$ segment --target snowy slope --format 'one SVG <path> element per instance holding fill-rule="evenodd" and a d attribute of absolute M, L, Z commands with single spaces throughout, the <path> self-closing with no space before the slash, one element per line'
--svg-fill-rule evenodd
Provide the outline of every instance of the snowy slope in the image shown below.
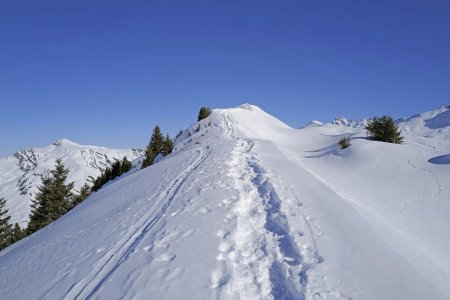
<path fill-rule="evenodd" d="M 450 152 L 450 147 L 444 140 L 429 146 L 422 145 L 415 135 L 406 135 L 404 146 L 368 141 L 363 129 L 330 124 L 302 129 L 293 129 L 253 105 L 245 105 L 234 109 L 214 110 L 212 116 L 187 130 L 177 142 L 176 152 L 154 165 L 125 177 L 99 191 L 58 221 L 0 253 L 0 290 L 6 299 L 326 299 L 448 299 L 450 295 L 450 201 L 450 165 L 430 163 L 429 159 Z M 345 150 L 338 149 L 337 140 L 346 135 L 351 136 L 352 146 Z M 446 128 L 434 128 L 442 133 Z"/>
<path fill-rule="evenodd" d="M 19 151 L 12 156 L 0 159 L 0 197 L 7 199 L 7 207 L 12 217 L 11 222 L 18 222 L 24 227 L 28 221 L 31 201 L 35 196 L 38 187 L 41 183 L 41 175 L 54 167 L 56 159 L 61 158 L 66 167 L 70 169 L 69 180 L 75 182 L 75 190 L 79 189 L 85 182 L 92 182 L 105 168 L 109 166 L 117 160 L 126 156 L 129 160 L 133 160 L 143 154 L 143 150 L 132 149 L 122 150 L 93 146 L 86 146 L 77 144 L 66 139 L 62 139 L 44 148 L 32 148 Z"/>

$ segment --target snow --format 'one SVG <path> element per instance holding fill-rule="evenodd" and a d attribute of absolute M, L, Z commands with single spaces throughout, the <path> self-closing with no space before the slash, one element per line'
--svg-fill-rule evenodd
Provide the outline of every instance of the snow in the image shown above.
<path fill-rule="evenodd" d="M 134 160 L 143 154 L 142 150 L 132 149 L 120 150 L 94 146 L 80 145 L 67 139 L 61 139 L 44 148 L 32 148 L 19 151 L 12 156 L 0 159 L 0 197 L 4 197 L 7 201 L 7 207 L 11 216 L 11 222 L 18 222 L 24 227 L 28 223 L 31 201 L 35 196 L 38 187 L 41 183 L 41 175 L 54 167 L 56 159 L 61 158 L 66 167 L 70 170 L 68 179 L 75 182 L 75 190 L 78 191 L 85 182 L 91 183 L 93 179 L 100 175 L 103 170 L 111 165 L 117 160 L 121 160 L 125 156 L 130 160 Z"/>
<path fill-rule="evenodd" d="M 346 118 L 341 116 L 333 120 L 331 123 L 332 124 L 343 126 L 347 126 L 357 128 L 363 128 L 367 126 L 368 122 L 370 119 L 352 120 Z"/>
<path fill-rule="evenodd" d="M 446 107 L 400 122 L 406 143 L 399 145 L 368 141 L 364 129 L 333 124 L 294 129 L 255 106 L 247 104 L 237 108 L 214 110 L 210 117 L 188 128 L 177 140 L 174 153 L 148 168 L 134 172 L 103 188 L 56 222 L 0 253 L 0 289 L 5 299 L 264 299 L 448 299 L 450 295 L 450 219 L 450 167 L 445 158 L 436 159 L 442 164 L 428 161 L 450 154 L 447 126 L 441 120 Z M 342 151 L 336 143 L 342 136 L 349 136 L 353 145 Z M 441 127 L 431 128 L 425 124 L 437 116 Z"/>
<path fill-rule="evenodd" d="M 310 122 L 309 123 L 302 127 L 301 128 L 317 127 L 319 127 L 323 125 L 323 123 L 319 121 L 314 120 Z"/>

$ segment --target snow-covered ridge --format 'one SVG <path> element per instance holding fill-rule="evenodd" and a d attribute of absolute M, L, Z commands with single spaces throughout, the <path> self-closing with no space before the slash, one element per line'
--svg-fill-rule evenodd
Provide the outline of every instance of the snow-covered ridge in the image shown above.
<path fill-rule="evenodd" d="M 316 120 L 313 120 L 311 121 L 305 125 L 301 127 L 302 129 L 309 128 L 319 127 L 325 124 L 321 122 Z"/>
<path fill-rule="evenodd" d="M 400 145 L 369 141 L 361 128 L 326 124 L 302 130 L 292 128 L 255 106 L 246 105 L 238 108 L 213 110 L 210 117 L 189 127 L 176 140 L 176 151 L 148 168 L 133 173 L 103 188 L 53 224 L 0 252 L 0 291 L 8 299 L 314 299 L 448 299 L 450 295 L 450 222 L 448 217 L 450 193 L 450 144 L 441 138 L 447 127 L 432 130 L 432 138 L 415 133 L 405 134 L 405 143 Z M 343 150 L 336 144 L 343 135 L 351 137 L 352 146 Z M 425 117 L 416 129 L 424 130 Z M 428 115 L 426 121 L 446 111 Z"/>
<path fill-rule="evenodd" d="M 19 151 L 12 156 L 0 159 L 0 197 L 7 198 L 7 206 L 12 217 L 12 222 L 18 222 L 23 226 L 27 223 L 30 210 L 29 206 L 34 196 L 41 181 L 41 175 L 54 167 L 56 159 L 61 158 L 68 169 L 70 169 L 69 180 L 75 182 L 75 189 L 79 189 L 85 182 L 89 183 L 101 173 L 104 169 L 108 167 L 117 160 L 126 156 L 129 160 L 133 160 L 142 155 L 144 151 L 137 149 L 129 149 L 125 150 L 111 149 L 96 146 L 80 145 L 67 139 L 61 139 L 44 148 L 31 148 Z"/>
<path fill-rule="evenodd" d="M 360 120 L 351 120 L 341 116 L 331 121 L 331 124 L 335 124 L 336 125 L 352 127 L 357 128 L 362 128 L 366 127 L 370 119 L 365 118 Z"/>

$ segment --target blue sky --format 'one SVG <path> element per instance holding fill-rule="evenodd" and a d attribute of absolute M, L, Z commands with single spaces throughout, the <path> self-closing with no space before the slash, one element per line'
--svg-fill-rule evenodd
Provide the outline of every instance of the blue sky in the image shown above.
<path fill-rule="evenodd" d="M 45 145 L 64 137 L 79 143 L 115 147 L 144 147 L 155 123 L 172 134 L 194 122 L 200 106 L 231 107 L 247 102 L 258 105 L 292 126 L 300 126 L 312 119 L 328 121 L 339 115 L 355 118 L 386 114 L 401 118 L 450 103 L 450 1 L 171 1 L 3 1 L 0 12 L 0 156 L 12 155 L 18 149 Z"/>

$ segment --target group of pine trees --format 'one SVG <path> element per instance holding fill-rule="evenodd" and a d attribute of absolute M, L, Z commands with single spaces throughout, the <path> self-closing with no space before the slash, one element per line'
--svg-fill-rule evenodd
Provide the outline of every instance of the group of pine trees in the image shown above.
<path fill-rule="evenodd" d="M 42 183 L 38 190 L 36 197 L 32 202 L 31 208 L 30 221 L 26 230 L 27 234 L 31 234 L 35 232 L 58 219 L 87 198 L 91 191 L 90 187 L 86 184 L 82 187 L 79 194 L 73 194 L 74 182 L 67 182 L 69 171 L 63 164 L 61 159 L 58 159 L 55 164 L 55 168 L 42 176 Z"/>
<path fill-rule="evenodd" d="M 13 225 L 9 223 L 11 218 L 6 207 L 6 201 L 4 198 L 0 198 L 0 251 L 10 245 L 21 239 L 26 236 L 25 231 L 21 229 L 18 223 L 16 223 Z"/>
<path fill-rule="evenodd" d="M 30 221 L 26 229 L 21 229 L 18 223 L 10 224 L 10 217 L 6 208 L 6 200 L 0 197 L 0 251 L 11 244 L 37 231 L 58 219 L 83 201 L 90 195 L 92 191 L 97 191 L 107 182 L 114 179 L 131 170 L 133 164 L 124 157 L 122 161 L 117 161 L 110 167 L 105 170 L 94 182 L 92 189 L 86 182 L 77 194 L 73 194 L 74 182 L 67 182 L 69 171 L 64 165 L 61 159 L 57 160 L 54 169 L 42 176 L 42 183 L 31 206 Z M 168 134 L 164 137 L 162 134 L 159 126 L 155 126 L 148 146 L 146 150 L 142 168 L 152 165 L 158 155 L 167 156 L 173 151 L 174 143 Z M 202 107 L 199 112 L 198 121 L 205 119 L 211 114 L 211 110 L 207 107 Z"/>
<path fill-rule="evenodd" d="M 149 143 L 146 149 L 145 153 L 145 157 L 142 164 L 142 169 L 143 169 L 154 164 L 155 158 L 160 154 L 164 157 L 168 155 L 173 151 L 174 144 L 168 133 L 165 138 L 162 134 L 160 128 L 157 124 L 154 129 Z"/>
<path fill-rule="evenodd" d="M 119 160 L 115 162 L 112 166 L 107 168 L 102 172 L 100 176 L 95 179 L 92 187 L 92 191 L 96 191 L 100 189 L 103 185 L 112 180 L 131 170 L 132 168 L 132 162 L 128 161 L 126 157 L 124 157 L 122 161 Z"/>
<path fill-rule="evenodd" d="M 392 117 L 386 115 L 381 117 L 375 117 L 369 121 L 365 128 L 367 131 L 367 135 L 371 140 L 399 144 L 403 143 L 403 137 L 401 136 L 401 132 L 398 126 L 394 121 Z M 338 143 L 341 149 L 347 149 L 351 144 L 349 137 L 345 137 L 340 139 Z"/>
<path fill-rule="evenodd" d="M 62 160 L 58 159 L 55 164 L 55 168 L 42 176 L 42 182 L 34 199 L 31 206 L 30 221 L 26 229 L 21 229 L 19 225 L 15 222 L 14 226 L 9 223 L 10 217 L 6 208 L 6 201 L 2 197 L 0 200 L 0 251 L 11 244 L 35 232 L 56 220 L 87 198 L 91 192 L 89 185 L 85 184 L 77 195 L 72 192 L 74 186 L 73 182 L 67 183 L 67 178 L 70 171 L 64 167 Z"/>

